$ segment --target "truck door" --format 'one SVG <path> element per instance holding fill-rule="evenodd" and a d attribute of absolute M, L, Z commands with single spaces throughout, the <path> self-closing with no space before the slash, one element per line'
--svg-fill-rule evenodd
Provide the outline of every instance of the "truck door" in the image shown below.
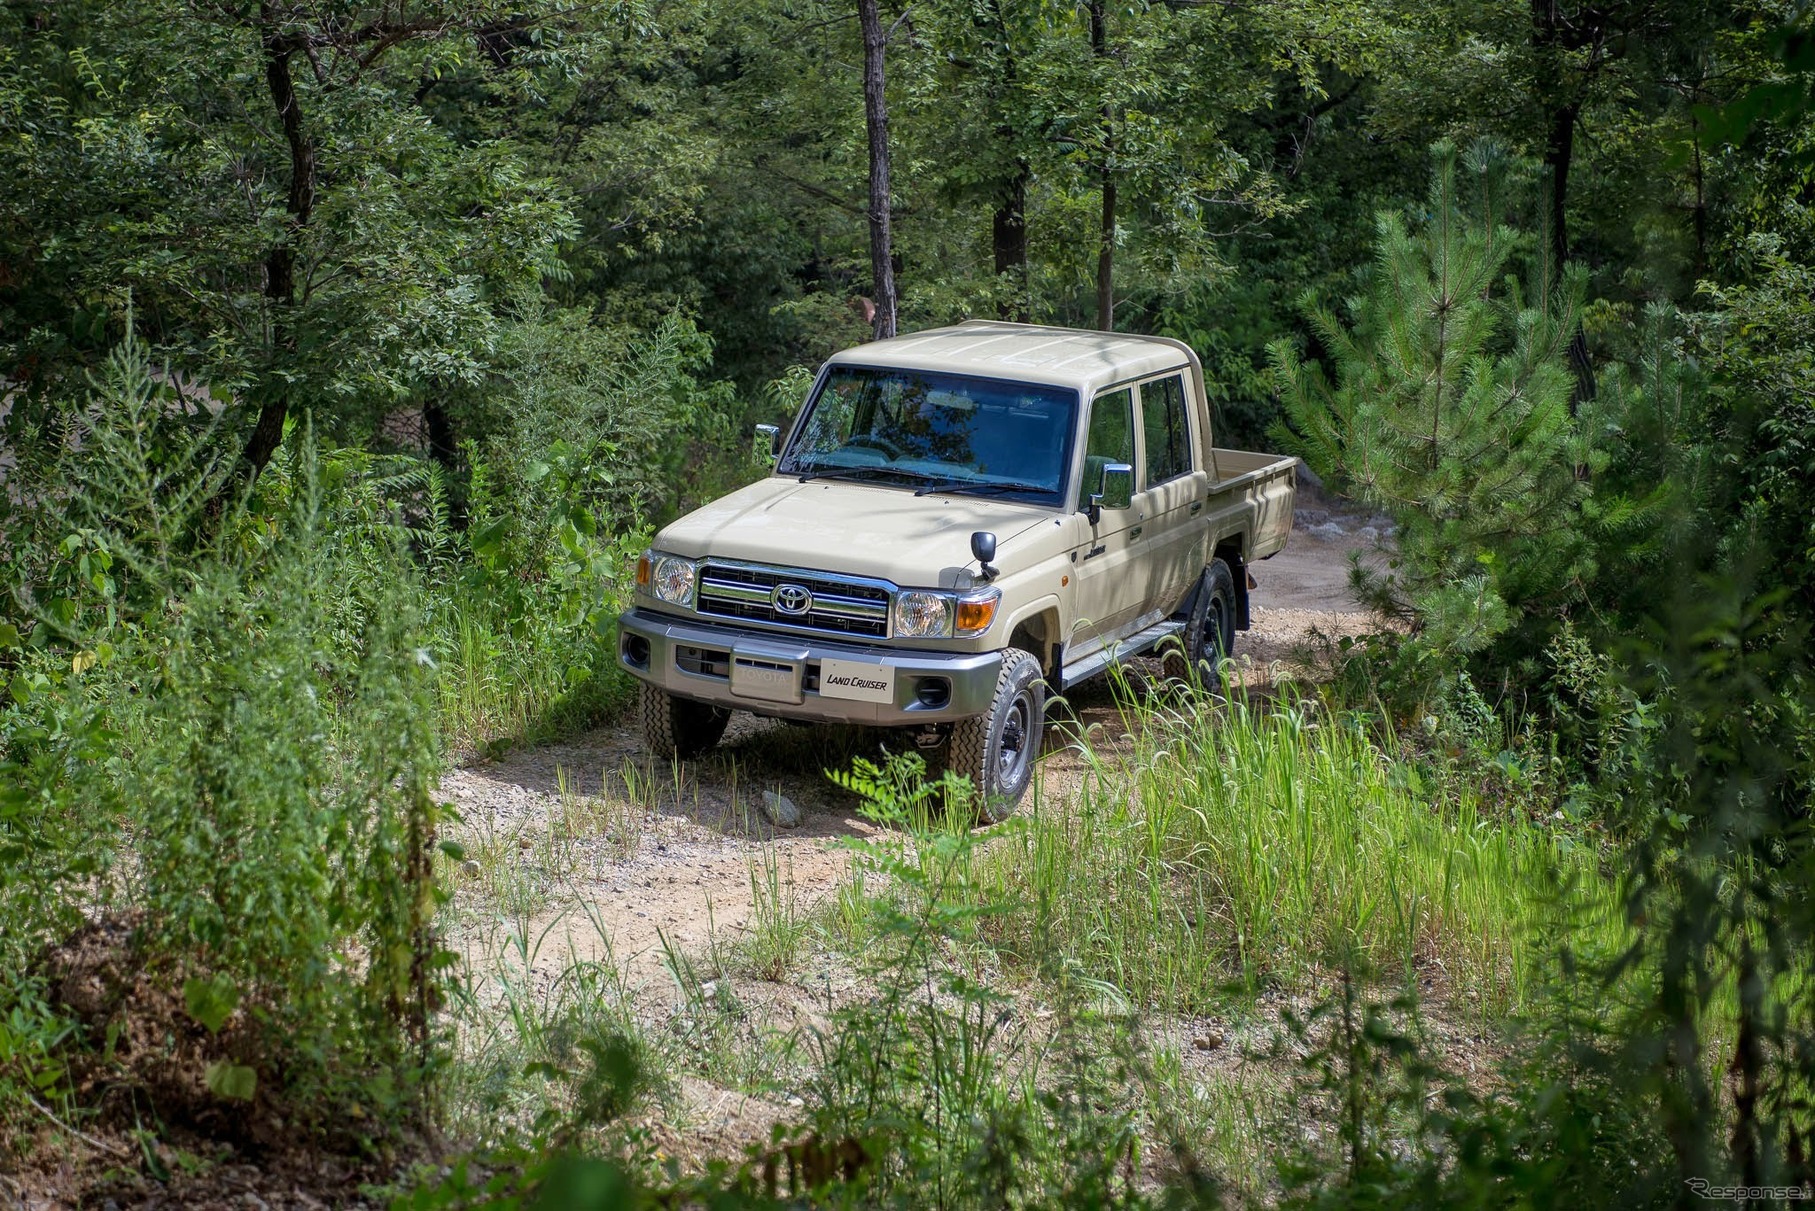
<path fill-rule="evenodd" d="M 1195 454 L 1200 446 L 1191 430 L 1183 373 L 1175 373 L 1141 384 L 1139 391 L 1142 455 L 1136 511 L 1142 515 L 1141 566 L 1148 579 L 1148 600 L 1155 609 L 1173 610 L 1196 583 L 1209 558 L 1204 511 L 1210 476 Z"/>
<path fill-rule="evenodd" d="M 1103 467 L 1114 462 L 1136 465 L 1136 426 L 1133 389 L 1124 387 L 1098 395 L 1090 407 L 1074 523 L 1081 544 L 1074 550 L 1076 591 L 1074 632 L 1066 641 L 1068 659 L 1083 655 L 1122 635 L 1139 613 L 1145 587 L 1136 573 L 1142 534 L 1139 493 L 1127 509 L 1102 509 L 1094 526 L 1087 516 L 1089 497 L 1100 490 Z"/>

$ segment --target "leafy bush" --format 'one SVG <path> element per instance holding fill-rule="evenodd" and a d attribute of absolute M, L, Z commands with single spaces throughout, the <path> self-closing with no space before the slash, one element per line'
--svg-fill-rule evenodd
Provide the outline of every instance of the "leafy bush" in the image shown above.
<path fill-rule="evenodd" d="M 534 477 L 551 452 L 560 448 L 595 469 L 585 480 L 570 482 L 576 504 L 616 520 L 663 515 L 680 503 L 689 480 L 688 467 L 701 449 L 725 444 L 734 402 L 729 383 L 701 383 L 696 376 L 711 362 L 711 340 L 682 315 L 671 315 L 647 333 L 600 324 L 586 309 L 560 309 L 528 296 L 518 298 L 517 314 L 502 332 L 494 366 L 483 387 L 453 397 L 491 478 L 493 498 L 543 497 Z"/>
<path fill-rule="evenodd" d="M 557 444 L 525 468 L 515 491 L 500 490 L 478 448 L 469 446 L 469 515 L 467 528 L 456 532 L 432 509 L 419 532 L 418 546 L 448 552 L 431 624 L 446 668 L 438 687 L 445 735 L 460 747 L 542 738 L 591 723 L 628 696 L 628 680 L 616 665 L 616 618 L 629 603 L 632 567 L 647 540 L 647 529 L 633 526 L 612 534 L 613 517 L 600 495 L 615 479 L 609 451 Z M 438 477 L 431 472 L 427 477 L 433 501 Z"/>
<path fill-rule="evenodd" d="M 315 1082 L 349 1084 L 368 1100 L 374 1096 L 368 1078 L 382 1074 L 399 1098 L 429 1060 L 430 1019 L 438 1000 L 429 853 L 440 814 L 432 795 L 439 762 L 433 710 L 434 674 L 414 572 L 383 527 L 360 533 L 358 519 L 326 509 L 304 449 L 301 488 L 273 535 L 249 552 L 208 561 L 190 573 L 177 616 L 160 629 L 157 664 L 132 763 L 119 769 L 109 788 L 136 842 L 125 870 L 124 900 L 143 914 L 146 954 L 176 977 L 216 979 L 226 999 L 246 1005 L 293 1097 Z"/>

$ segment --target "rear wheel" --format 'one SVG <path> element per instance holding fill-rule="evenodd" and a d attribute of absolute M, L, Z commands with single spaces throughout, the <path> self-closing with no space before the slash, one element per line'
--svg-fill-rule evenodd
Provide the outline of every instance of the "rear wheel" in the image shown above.
<path fill-rule="evenodd" d="M 1219 661 L 1232 654 L 1235 635 L 1235 583 L 1229 565 L 1220 559 L 1214 559 L 1204 572 L 1187 625 L 1182 635 L 1183 648 L 1171 647 L 1163 658 L 1163 672 L 1168 679 L 1188 683 L 1195 681 L 1213 686 L 1217 683 Z"/>
<path fill-rule="evenodd" d="M 1043 737 L 1045 702 L 1043 672 L 1038 658 L 1024 650 L 1012 648 L 1006 650 L 991 705 L 986 714 L 954 723 L 944 754 L 943 768 L 968 777 L 975 791 L 972 807 L 980 821 L 996 824 L 1014 814 L 1029 785 Z"/>
<path fill-rule="evenodd" d="M 730 714 L 728 709 L 676 697 L 649 683 L 638 681 L 638 715 L 645 746 L 652 755 L 660 759 L 691 758 L 707 752 L 719 742 L 727 726 Z"/>

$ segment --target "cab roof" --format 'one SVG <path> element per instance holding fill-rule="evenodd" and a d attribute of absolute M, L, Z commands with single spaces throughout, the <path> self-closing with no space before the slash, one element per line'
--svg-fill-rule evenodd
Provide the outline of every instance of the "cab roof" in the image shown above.
<path fill-rule="evenodd" d="M 1188 367 L 1197 372 L 1196 357 L 1185 343 L 1161 337 L 980 320 L 971 320 L 952 326 L 865 344 L 836 353 L 827 363 L 944 372 L 1073 387 L 1087 394 L 1103 387 L 1160 372 Z"/>

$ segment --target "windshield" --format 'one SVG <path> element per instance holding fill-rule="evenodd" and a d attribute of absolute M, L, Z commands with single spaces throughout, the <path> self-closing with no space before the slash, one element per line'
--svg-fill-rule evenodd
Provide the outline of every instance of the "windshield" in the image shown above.
<path fill-rule="evenodd" d="M 778 467 L 779 473 L 874 480 L 955 493 L 973 492 L 1045 505 L 1061 505 L 1070 440 L 1077 411 L 1076 393 L 1062 388 L 928 372 L 837 365 L 828 373 Z"/>

